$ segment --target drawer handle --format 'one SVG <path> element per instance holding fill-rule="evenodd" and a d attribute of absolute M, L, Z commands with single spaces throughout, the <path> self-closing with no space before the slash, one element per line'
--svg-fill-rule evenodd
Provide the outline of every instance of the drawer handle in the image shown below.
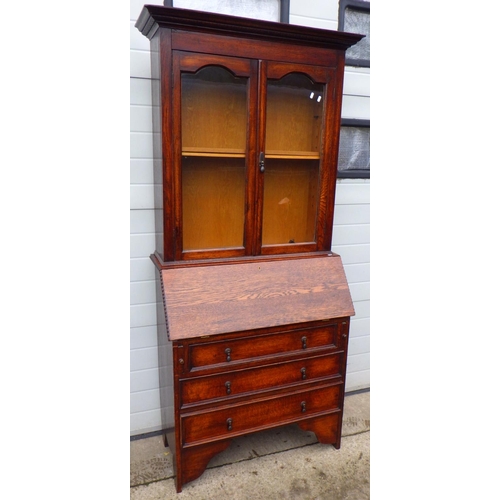
<path fill-rule="evenodd" d="M 228 381 L 226 383 L 225 382 L 226 392 L 228 395 L 231 394 L 231 383 L 232 382 Z"/>
<path fill-rule="evenodd" d="M 307 338 L 308 337 L 304 336 L 301 338 L 302 344 L 302 348 L 305 349 L 307 348 Z"/>
<path fill-rule="evenodd" d="M 307 379 L 306 378 L 306 368 L 304 367 L 299 371 L 301 371 L 302 379 L 303 380 Z"/>
<path fill-rule="evenodd" d="M 226 361 L 229 362 L 231 361 L 231 350 L 230 348 L 226 348 L 224 352 L 225 352 L 226 356 Z"/>
<path fill-rule="evenodd" d="M 304 413 L 306 412 L 306 402 L 304 401 L 302 402 L 301 403 L 301 412 Z"/>
<path fill-rule="evenodd" d="M 230 431 L 232 430 L 232 419 L 230 418 L 229 417 L 226 421 L 227 426 L 227 430 Z"/>

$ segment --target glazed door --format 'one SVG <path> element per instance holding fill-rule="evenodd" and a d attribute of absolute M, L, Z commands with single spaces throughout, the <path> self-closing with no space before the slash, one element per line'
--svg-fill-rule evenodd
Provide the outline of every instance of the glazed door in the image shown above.
<path fill-rule="evenodd" d="M 332 145 L 326 141 L 326 134 L 330 133 L 326 125 L 333 120 L 328 103 L 334 96 L 333 71 L 322 67 L 283 63 L 262 62 L 261 66 L 260 107 L 259 152 L 258 184 L 259 188 L 258 226 L 259 232 L 256 253 L 261 254 L 293 253 L 329 249 L 324 248 L 329 224 L 333 222 L 328 216 L 327 200 L 334 188 L 334 175 L 327 166 L 332 165 Z"/>
<path fill-rule="evenodd" d="M 250 125 L 255 122 L 256 108 L 250 104 L 256 101 L 257 81 L 257 61 L 211 55 L 176 52 L 174 58 L 174 88 L 181 90 L 175 95 L 174 112 L 175 141 L 174 148 L 176 213 L 175 218 L 176 259 L 192 259 L 241 256 L 250 254 L 254 220 L 253 213 L 250 209 L 253 205 L 254 189 L 247 182 L 249 166 L 255 163 L 255 128 Z"/>
<path fill-rule="evenodd" d="M 174 53 L 173 65 L 174 93 L 173 113 L 174 135 L 174 178 L 175 260 L 221 258 L 330 250 L 334 188 L 336 174 L 334 153 L 336 149 L 334 123 L 338 122 L 331 103 L 335 98 L 334 69 L 300 64 L 272 62 L 178 51 Z"/>

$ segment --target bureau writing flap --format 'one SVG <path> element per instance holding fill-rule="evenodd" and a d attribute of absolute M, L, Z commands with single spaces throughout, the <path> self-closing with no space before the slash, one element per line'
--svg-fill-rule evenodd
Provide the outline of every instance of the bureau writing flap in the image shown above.
<path fill-rule="evenodd" d="M 329 256 L 271 261 L 250 262 L 216 265 L 166 268 L 161 271 L 162 288 L 169 338 L 173 340 L 307 322 L 354 315 L 354 309 L 340 256 L 334 254 Z"/>

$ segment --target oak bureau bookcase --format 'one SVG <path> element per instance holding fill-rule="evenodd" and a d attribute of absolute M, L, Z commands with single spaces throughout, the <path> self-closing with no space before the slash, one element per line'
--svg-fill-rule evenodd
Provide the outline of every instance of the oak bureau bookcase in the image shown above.
<path fill-rule="evenodd" d="M 315 433 L 319 442 L 340 446 L 349 325 L 354 311 L 341 259 L 331 249 L 345 51 L 363 36 L 184 9 L 145 5 L 135 26 L 150 40 L 151 49 L 154 141 L 156 252 L 151 256 L 157 271 L 161 408 L 165 441 L 173 451 L 177 491 L 202 474 L 211 458 L 228 446 L 233 437 L 292 423 Z M 168 401 L 167 386 L 173 383 L 174 401 Z M 166 368 L 170 359 L 173 366 L 173 378 Z M 173 407 L 173 416 L 169 419 L 166 409 Z M 175 430 L 166 428 L 174 420 Z"/>

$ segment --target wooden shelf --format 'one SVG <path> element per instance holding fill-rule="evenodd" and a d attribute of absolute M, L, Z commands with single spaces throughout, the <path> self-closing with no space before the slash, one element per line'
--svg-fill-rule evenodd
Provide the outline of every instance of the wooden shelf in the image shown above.
<path fill-rule="evenodd" d="M 321 158 L 319 152 L 313 151 L 284 151 L 273 150 L 266 152 L 265 157 L 271 159 L 304 159 L 306 160 L 317 159 Z"/>
<path fill-rule="evenodd" d="M 182 156 L 191 157 L 216 157 L 239 158 L 245 158 L 245 151 L 238 149 L 225 149 L 209 148 L 187 147 L 182 150 Z M 265 158 L 274 159 L 300 159 L 311 160 L 320 158 L 319 152 L 311 151 L 313 152 L 305 151 L 270 151 L 265 154 Z"/>
<path fill-rule="evenodd" d="M 238 158 L 245 158 L 245 150 L 237 149 L 224 149 L 210 148 L 188 147 L 184 147 L 182 151 L 182 156 L 197 157 L 215 157 Z"/>

